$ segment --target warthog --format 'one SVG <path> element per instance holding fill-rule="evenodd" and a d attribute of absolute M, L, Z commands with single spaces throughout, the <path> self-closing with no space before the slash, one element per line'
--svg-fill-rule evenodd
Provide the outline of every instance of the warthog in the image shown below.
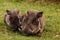
<path fill-rule="evenodd" d="M 15 9 L 11 10 L 6 10 L 6 15 L 5 13 L 4 20 L 5 24 L 9 26 L 13 31 L 16 31 L 20 25 L 20 23 L 19 19 L 21 15 L 19 14 L 19 10 L 18 9 Z"/>
<path fill-rule="evenodd" d="M 30 10 L 32 11 L 27 11 L 26 14 L 23 15 L 22 23 L 21 28 L 22 29 L 18 28 L 20 32 L 24 35 L 41 35 L 41 34 L 43 31 L 45 23 L 45 17 L 43 13 L 44 12 L 42 12 L 35 10 Z"/>

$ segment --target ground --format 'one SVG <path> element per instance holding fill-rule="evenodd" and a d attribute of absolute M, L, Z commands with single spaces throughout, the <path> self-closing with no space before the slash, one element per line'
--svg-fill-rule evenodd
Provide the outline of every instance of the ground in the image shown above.
<path fill-rule="evenodd" d="M 0 40 L 60 40 L 60 4 L 56 4 L 50 3 L 52 4 L 46 3 L 33 3 L 21 2 L 22 3 L 12 2 L 2 1 L 0 0 Z M 41 37 L 33 36 L 24 36 L 22 35 L 18 32 L 12 32 L 11 30 L 7 29 L 7 26 L 5 25 L 3 19 L 4 21 L 4 14 L 5 14 L 7 9 L 11 10 L 12 9 L 16 9 L 16 8 L 20 10 L 22 13 L 23 15 L 25 11 L 30 10 L 36 10 L 43 11 L 46 18 L 46 24 L 44 30 L 44 32 L 43 32 Z"/>

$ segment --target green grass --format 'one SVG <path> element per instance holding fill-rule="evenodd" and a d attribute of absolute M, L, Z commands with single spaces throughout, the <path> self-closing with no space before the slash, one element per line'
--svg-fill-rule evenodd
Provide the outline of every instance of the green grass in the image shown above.
<path fill-rule="evenodd" d="M 54 4 L 42 3 L 38 4 L 37 2 L 37 4 L 24 2 L 18 3 L 14 2 L 16 3 L 12 2 L 2 1 L 0 0 L 0 40 L 60 40 L 60 4 Z M 3 17 L 4 19 L 4 14 L 6 13 L 6 9 L 10 9 L 8 10 L 14 9 L 15 8 L 19 9 L 22 13 L 22 15 L 25 11 L 30 10 L 38 10 L 43 11 L 46 18 L 46 23 L 45 27 L 44 32 L 43 32 L 41 37 L 33 36 L 23 36 L 17 32 L 12 32 L 11 30 L 7 29 L 7 26 L 5 25 L 3 19 L 4 21 Z"/>

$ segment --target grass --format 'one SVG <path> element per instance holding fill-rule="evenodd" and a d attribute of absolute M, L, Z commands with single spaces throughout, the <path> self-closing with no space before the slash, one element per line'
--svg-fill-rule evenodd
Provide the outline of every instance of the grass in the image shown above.
<path fill-rule="evenodd" d="M 2 1 L 0 0 L 0 40 L 60 40 L 60 4 L 54 4 L 42 3 L 38 4 L 37 2 L 37 4 L 24 2 L 18 3 L 14 2 L 16 3 L 12 2 Z M 22 13 L 22 14 L 27 10 L 38 10 L 43 11 L 46 18 L 46 23 L 45 27 L 44 32 L 43 32 L 41 37 L 33 36 L 23 36 L 17 32 L 12 32 L 11 30 L 7 29 L 7 26 L 5 25 L 3 19 L 4 21 L 3 17 L 4 19 L 4 14 L 6 13 L 6 9 L 12 10 L 10 9 L 15 9 L 15 8 L 19 9 Z"/>

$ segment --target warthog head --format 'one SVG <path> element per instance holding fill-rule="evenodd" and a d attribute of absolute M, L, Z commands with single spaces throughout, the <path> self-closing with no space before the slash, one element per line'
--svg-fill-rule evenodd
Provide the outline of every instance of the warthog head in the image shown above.
<path fill-rule="evenodd" d="M 15 9 L 11 10 L 6 10 L 7 14 L 5 17 L 7 21 L 8 20 L 9 20 L 10 24 L 9 23 L 10 26 L 13 31 L 17 29 L 20 25 L 19 20 L 19 10 L 18 9 Z M 9 18 L 7 19 L 7 18 L 9 14 Z"/>
<path fill-rule="evenodd" d="M 33 10 L 35 11 L 27 11 L 26 15 L 24 16 L 22 22 L 21 29 L 19 29 L 22 34 L 25 35 L 34 35 L 38 33 L 39 33 L 40 30 L 39 23 L 38 19 L 42 17 L 43 12 L 37 11 Z"/>

